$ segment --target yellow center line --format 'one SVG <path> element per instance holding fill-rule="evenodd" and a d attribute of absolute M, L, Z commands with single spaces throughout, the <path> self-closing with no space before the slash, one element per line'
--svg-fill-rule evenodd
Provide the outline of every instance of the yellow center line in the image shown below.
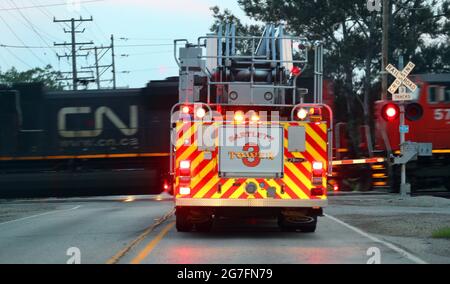
<path fill-rule="evenodd" d="M 131 261 L 131 264 L 140 264 L 144 259 L 148 257 L 148 256 L 154 249 L 158 244 L 167 234 L 174 226 L 176 222 L 172 222 L 165 227 L 148 245 Z"/>
<path fill-rule="evenodd" d="M 147 229 L 140 235 L 134 240 L 121 250 L 115 255 L 106 262 L 106 264 L 115 264 L 119 263 L 120 259 L 122 258 L 129 252 L 138 245 L 148 236 L 159 226 L 162 224 L 174 215 L 175 211 L 174 209 L 170 212 L 158 220 L 151 226 Z"/>

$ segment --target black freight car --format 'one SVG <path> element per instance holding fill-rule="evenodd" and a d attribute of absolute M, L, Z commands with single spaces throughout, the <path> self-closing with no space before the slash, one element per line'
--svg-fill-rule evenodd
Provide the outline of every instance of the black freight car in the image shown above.
<path fill-rule="evenodd" d="M 3 87 L 0 91 L 0 197 L 36 196 L 55 196 L 117 194 L 149 194 L 161 192 L 168 166 L 169 136 L 169 110 L 177 102 L 178 83 L 177 77 L 167 80 L 150 82 L 146 88 L 117 90 L 48 92 L 39 84 L 18 84 L 10 88 Z"/>

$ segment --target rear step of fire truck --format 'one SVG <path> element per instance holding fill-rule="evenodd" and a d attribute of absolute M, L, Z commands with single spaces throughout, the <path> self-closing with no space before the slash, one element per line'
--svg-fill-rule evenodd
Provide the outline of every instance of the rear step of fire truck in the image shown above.
<path fill-rule="evenodd" d="M 219 26 L 219 33 L 199 38 L 195 45 L 185 40 L 175 40 L 175 57 L 180 69 L 179 103 L 171 110 L 171 136 L 172 140 L 170 166 L 175 198 L 177 229 L 181 232 L 192 231 L 209 231 L 215 219 L 231 217 L 277 217 L 281 230 L 311 232 L 316 230 L 317 218 L 323 215 L 323 208 L 327 206 L 327 178 L 332 174 L 332 160 L 333 114 L 331 108 L 322 103 L 323 69 L 323 48 L 321 42 L 310 42 L 305 38 L 286 35 L 282 26 L 268 25 L 262 36 L 238 36 L 234 25 Z M 303 104 L 304 97 L 308 92 L 297 85 L 297 79 L 308 64 L 309 50 L 315 50 L 314 70 L 315 79 L 314 104 Z"/>

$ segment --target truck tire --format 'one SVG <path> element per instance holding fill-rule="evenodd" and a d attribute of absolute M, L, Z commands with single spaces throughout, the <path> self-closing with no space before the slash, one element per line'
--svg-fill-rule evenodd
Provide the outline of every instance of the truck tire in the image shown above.
<path fill-rule="evenodd" d="M 188 212 L 183 210 L 177 209 L 176 216 L 176 228 L 178 232 L 191 232 L 193 228 L 193 224 L 190 221 L 187 214 Z"/>
<path fill-rule="evenodd" d="M 206 222 L 197 224 L 195 224 L 195 227 L 198 233 L 199 232 L 206 233 L 211 231 L 213 226 L 213 220 L 212 218 Z"/>
<path fill-rule="evenodd" d="M 317 220 L 312 224 L 305 225 L 300 227 L 300 231 L 304 233 L 314 233 L 316 232 L 317 224 Z"/>
<path fill-rule="evenodd" d="M 291 222 L 284 217 L 285 216 L 280 216 L 278 220 L 278 224 L 281 230 L 285 232 L 297 232 L 299 231 L 303 233 L 313 233 L 316 231 L 317 225 L 317 217 L 312 217 L 313 219 L 314 220 L 310 223 L 304 224 Z"/>

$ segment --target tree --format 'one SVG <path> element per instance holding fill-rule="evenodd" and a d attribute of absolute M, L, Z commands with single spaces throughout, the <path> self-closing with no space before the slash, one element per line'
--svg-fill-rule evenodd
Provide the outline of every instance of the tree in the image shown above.
<path fill-rule="evenodd" d="M 54 71 L 51 65 L 47 65 L 46 67 L 42 68 L 34 68 L 26 71 L 20 72 L 14 67 L 13 67 L 5 72 L 0 72 L 0 84 L 11 85 L 15 83 L 42 83 L 50 90 L 63 90 L 63 85 L 57 79 L 61 77 L 60 72 Z"/>
<path fill-rule="evenodd" d="M 367 8 L 367 0 L 343 0 L 339 1 L 321 0 L 237 0 L 241 7 L 251 19 L 266 23 L 284 23 L 288 31 L 294 34 L 303 35 L 313 40 L 323 40 L 325 47 L 325 75 L 336 83 L 336 93 L 340 102 L 344 102 L 345 108 L 339 111 L 347 114 L 345 120 L 349 122 L 350 130 L 349 136 L 352 140 L 353 148 L 357 150 L 359 131 L 358 123 L 371 124 L 370 107 L 373 101 L 381 96 L 375 92 L 379 89 L 380 80 L 381 58 L 382 14 L 376 11 L 370 12 Z M 417 63 L 416 73 L 441 72 L 449 69 L 450 64 L 449 47 L 450 13 L 449 0 L 440 1 L 432 0 L 399 0 L 391 5 L 392 14 L 390 36 L 391 40 L 390 61 L 396 60 L 395 55 L 404 54 L 406 60 L 411 60 Z M 230 13 L 221 13 L 216 10 L 214 16 L 216 22 L 223 19 L 236 20 Z M 447 39 L 439 43 L 434 42 L 439 38 Z"/>

